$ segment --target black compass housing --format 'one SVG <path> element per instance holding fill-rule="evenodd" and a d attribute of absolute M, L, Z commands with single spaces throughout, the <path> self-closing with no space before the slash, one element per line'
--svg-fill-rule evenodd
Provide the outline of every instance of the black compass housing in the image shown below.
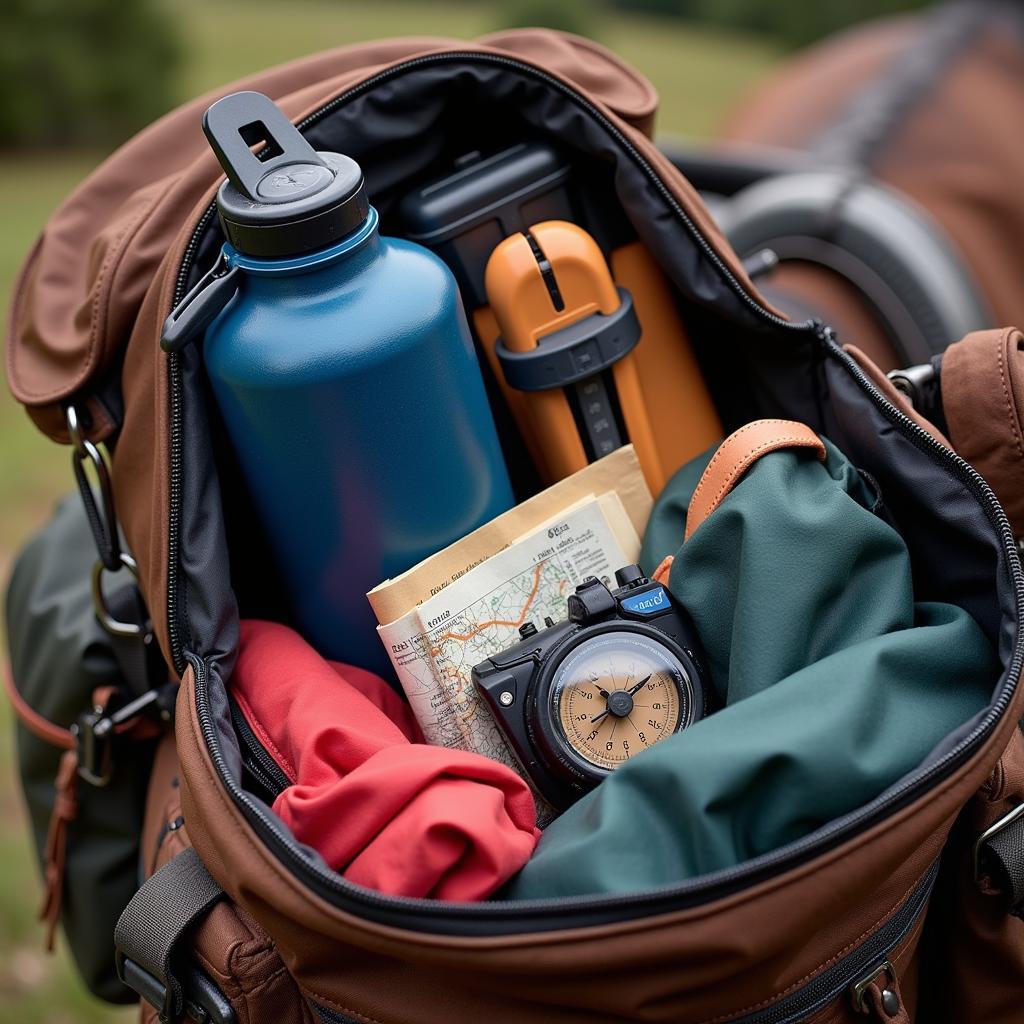
<path fill-rule="evenodd" d="M 486 660 L 472 670 L 472 681 L 520 763 L 525 776 L 554 808 L 562 810 L 611 774 L 578 754 L 566 737 L 552 712 L 552 689 L 563 662 L 582 647 L 610 634 L 634 634 L 661 648 L 681 665 L 680 712 L 676 732 L 694 723 L 708 712 L 708 678 L 697 634 L 689 617 L 663 584 L 651 581 L 633 564 L 616 571 L 617 589 L 611 590 L 594 576 L 584 581 L 568 599 L 568 620 L 539 629 L 530 621 L 520 627 L 521 640 L 507 650 Z M 628 711 L 626 690 L 609 693 L 606 706 L 609 713 Z"/>

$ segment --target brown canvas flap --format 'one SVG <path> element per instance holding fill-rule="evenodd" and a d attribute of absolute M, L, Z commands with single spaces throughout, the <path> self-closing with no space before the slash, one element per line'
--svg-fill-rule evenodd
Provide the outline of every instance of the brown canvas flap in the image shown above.
<path fill-rule="evenodd" d="M 178 108 L 121 147 L 76 189 L 51 218 L 20 273 L 8 325 L 7 370 L 11 391 L 28 409 L 40 428 L 57 440 L 67 441 L 58 406 L 88 387 L 124 350 L 146 293 L 172 242 L 199 202 L 222 175 L 200 129 L 202 111 L 215 99 L 237 89 L 258 89 L 277 99 L 289 115 L 297 117 L 389 64 L 420 54 L 447 50 L 503 52 L 534 63 L 572 83 L 641 132 L 650 132 L 658 97 L 650 83 L 603 48 L 587 40 L 539 29 L 494 34 L 476 45 L 440 38 L 407 38 L 356 45 L 305 58 L 241 80 Z M 92 436 L 102 436 L 110 425 L 101 423 Z"/>

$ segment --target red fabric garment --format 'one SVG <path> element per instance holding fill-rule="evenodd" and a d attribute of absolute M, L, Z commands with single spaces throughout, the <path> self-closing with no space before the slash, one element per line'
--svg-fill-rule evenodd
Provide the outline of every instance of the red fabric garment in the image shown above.
<path fill-rule="evenodd" d="M 251 728 L 293 783 L 276 798 L 272 807 L 300 841 L 317 849 L 329 865 L 353 882 L 389 894 L 457 901 L 483 900 L 517 872 L 529 858 L 538 838 L 533 797 L 524 780 L 507 766 L 477 754 L 424 744 L 408 708 L 383 680 L 360 669 L 325 661 L 295 632 L 278 624 L 247 620 L 242 623 L 239 655 L 231 691 Z"/>

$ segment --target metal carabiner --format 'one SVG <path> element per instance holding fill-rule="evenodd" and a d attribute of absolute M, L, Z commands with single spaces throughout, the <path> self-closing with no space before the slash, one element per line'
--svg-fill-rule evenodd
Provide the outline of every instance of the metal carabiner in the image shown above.
<path fill-rule="evenodd" d="M 69 405 L 65 412 L 69 436 L 72 447 L 72 467 L 101 562 L 106 569 L 114 571 L 122 567 L 122 557 L 109 463 L 105 451 L 84 435 L 78 411 L 74 405 Z M 96 478 L 95 490 L 86 472 L 87 465 L 91 465 Z"/>
<path fill-rule="evenodd" d="M 118 620 L 110 613 L 102 587 L 103 573 L 107 569 L 102 560 L 97 560 L 93 567 L 91 580 L 93 601 L 96 616 L 102 627 L 111 635 L 116 637 L 133 638 L 143 636 L 148 632 L 143 624 Z M 137 581 L 138 576 L 137 565 L 134 559 L 122 550 L 119 554 L 119 563 L 117 569 L 123 568 L 128 570 Z"/>

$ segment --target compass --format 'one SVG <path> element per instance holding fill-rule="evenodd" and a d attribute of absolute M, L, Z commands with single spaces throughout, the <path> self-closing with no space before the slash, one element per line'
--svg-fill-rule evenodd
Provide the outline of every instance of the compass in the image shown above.
<path fill-rule="evenodd" d="M 520 627 L 521 642 L 474 668 L 472 680 L 528 778 L 552 806 L 564 807 L 636 756 L 693 724 L 705 714 L 707 689 L 697 634 L 688 615 L 662 584 L 650 580 L 634 565 L 616 571 L 619 587 L 613 591 L 595 577 L 584 581 L 568 599 L 569 619 L 539 632 L 530 622 Z"/>

